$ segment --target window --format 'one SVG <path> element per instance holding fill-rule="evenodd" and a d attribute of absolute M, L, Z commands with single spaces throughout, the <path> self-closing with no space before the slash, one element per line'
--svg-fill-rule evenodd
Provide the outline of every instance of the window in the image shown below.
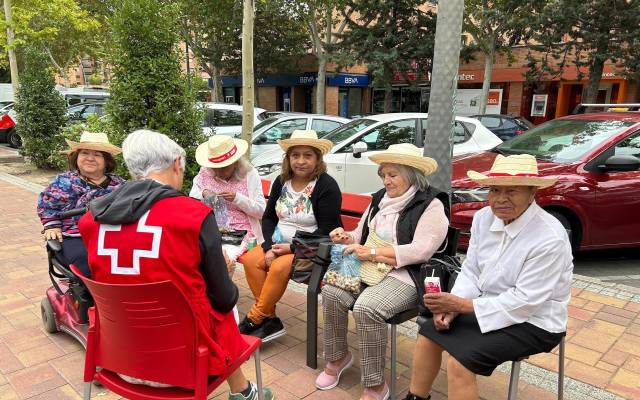
<path fill-rule="evenodd" d="M 368 151 L 385 150 L 392 144 L 405 143 L 414 143 L 414 139 L 416 134 L 416 119 L 408 119 L 389 123 L 382 125 L 370 131 L 364 135 L 353 141 L 347 146 L 340 151 L 343 152 L 351 152 L 353 144 L 357 142 L 362 141 L 366 143 L 368 147 Z"/>
<path fill-rule="evenodd" d="M 630 155 L 635 157 L 640 158 L 640 130 L 619 142 L 615 147 L 614 155 Z"/>
<path fill-rule="evenodd" d="M 242 125 L 242 114 L 240 111 L 228 110 L 214 110 L 216 123 L 218 123 L 214 126 L 237 126 Z"/>
<path fill-rule="evenodd" d="M 328 120 L 320 119 L 313 119 L 311 129 L 316 131 L 319 137 L 323 136 L 327 133 L 337 128 L 342 125 L 340 122 Z"/>
<path fill-rule="evenodd" d="M 486 127 L 490 129 L 492 128 L 496 128 L 500 127 L 501 123 L 501 118 L 497 117 L 489 116 L 485 116 L 480 118 L 481 123 Z"/>
<path fill-rule="evenodd" d="M 279 122 L 261 134 L 255 144 L 277 144 L 277 140 L 289 139 L 294 130 L 304 130 L 306 126 L 307 120 L 303 117 L 298 119 L 292 119 Z"/>
<path fill-rule="evenodd" d="M 475 130 L 475 125 L 471 123 L 455 121 L 454 125 L 453 140 L 453 144 L 463 143 L 469 140 L 472 134 Z M 427 119 L 422 119 L 422 125 L 423 143 L 426 142 L 426 133 Z"/>

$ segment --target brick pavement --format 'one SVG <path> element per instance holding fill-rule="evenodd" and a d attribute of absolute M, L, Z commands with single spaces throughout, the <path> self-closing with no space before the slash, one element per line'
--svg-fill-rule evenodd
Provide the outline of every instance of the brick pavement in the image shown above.
<path fill-rule="evenodd" d="M 41 327 L 39 303 L 49 283 L 46 271 L 46 255 L 39 237 L 40 225 L 35 215 L 35 195 L 33 186 L 20 187 L 0 176 L 0 400 L 21 399 L 79 399 L 81 390 L 83 351 L 78 343 L 65 334 L 46 335 Z M 566 358 L 567 399 L 640 399 L 640 302 L 604 295 L 574 286 L 570 311 Z M 357 365 L 343 375 L 340 385 L 329 393 L 315 390 L 313 383 L 317 372 L 305 367 L 305 343 L 306 301 L 304 295 L 293 286 L 286 293 L 278 310 L 288 330 L 288 335 L 263 346 L 262 370 L 265 383 L 274 389 L 278 399 L 358 399 L 361 392 Z M 523 364 L 520 399 L 555 399 L 553 384 L 558 358 L 555 354 L 540 354 Z M 481 398 L 491 400 L 506 398 L 509 365 L 503 365 L 491 378 L 479 378 Z M 398 387 L 401 392 L 407 392 L 414 338 L 401 335 L 399 339 Z M 251 305 L 250 293 L 241 270 L 234 278 L 242 291 L 238 307 L 243 314 Z M 443 372 L 436 381 L 434 399 L 446 399 L 446 377 Z M 106 400 L 119 397 L 103 389 L 94 388 L 94 397 Z M 356 354 L 358 345 L 351 320 L 350 344 Z M 226 388 L 221 386 L 211 398 L 226 399 Z M 253 374 L 252 362 L 244 367 L 249 375 Z"/>

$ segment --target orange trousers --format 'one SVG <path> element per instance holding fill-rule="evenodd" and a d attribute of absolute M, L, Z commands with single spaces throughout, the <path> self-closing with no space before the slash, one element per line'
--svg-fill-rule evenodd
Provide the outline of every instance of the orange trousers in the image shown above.
<path fill-rule="evenodd" d="M 271 317 L 275 317 L 275 310 L 277 302 L 281 299 L 287 287 L 291 272 L 291 268 L 294 256 L 293 254 L 288 254 L 276 257 L 268 268 L 265 263 L 265 253 L 261 246 L 257 246 L 240 257 L 239 260 L 243 265 L 247 281 L 254 297 L 255 301 L 251 309 L 248 313 L 248 317 L 253 323 L 260 324 L 266 318 Z"/>

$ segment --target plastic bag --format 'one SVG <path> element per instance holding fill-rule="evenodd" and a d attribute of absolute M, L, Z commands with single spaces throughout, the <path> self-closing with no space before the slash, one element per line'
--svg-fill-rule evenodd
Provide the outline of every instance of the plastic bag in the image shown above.
<path fill-rule="evenodd" d="M 214 194 L 204 197 L 202 201 L 208 206 L 213 209 L 214 215 L 218 228 L 222 232 L 228 230 L 228 208 L 226 200 L 223 198 Z"/>
<path fill-rule="evenodd" d="M 272 242 L 275 244 L 280 244 L 285 243 L 284 237 L 280 229 L 276 225 L 276 227 L 272 236 Z"/>
<path fill-rule="evenodd" d="M 362 287 L 360 275 L 360 270 L 362 262 L 352 253 L 345 256 L 343 252 L 347 245 L 336 244 L 331 247 L 331 262 L 324 277 L 325 283 L 330 285 L 335 286 L 354 294 L 360 294 Z"/>

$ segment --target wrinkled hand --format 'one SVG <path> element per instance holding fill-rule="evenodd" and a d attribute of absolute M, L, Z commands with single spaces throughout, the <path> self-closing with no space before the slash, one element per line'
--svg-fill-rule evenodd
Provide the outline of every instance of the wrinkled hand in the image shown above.
<path fill-rule="evenodd" d="M 471 307 L 471 313 L 473 309 L 472 301 L 467 299 L 462 298 L 447 292 L 441 292 L 439 293 L 428 293 L 424 295 L 424 300 L 425 304 L 433 314 L 450 313 L 465 313 L 470 312 L 468 307 Z"/>
<path fill-rule="evenodd" d="M 227 201 L 232 202 L 235 200 L 236 196 L 236 192 L 232 191 L 225 191 L 217 194 L 219 196 L 223 198 Z"/>
<path fill-rule="evenodd" d="M 262 265 L 262 263 L 258 266 L 263 269 L 264 269 L 268 268 L 276 257 L 277 257 L 273 250 L 270 250 L 265 253 L 264 261 L 264 265 Z"/>
<path fill-rule="evenodd" d="M 206 189 L 202 191 L 202 196 L 203 198 L 207 198 L 213 196 L 215 196 L 215 193 L 208 189 Z"/>
<path fill-rule="evenodd" d="M 236 263 L 228 256 L 227 252 L 223 249 L 223 254 L 227 268 L 228 272 L 230 276 L 234 273 L 235 269 L 235 265 Z"/>
<path fill-rule="evenodd" d="M 439 331 L 448 330 L 452 321 L 458 315 L 454 313 L 440 313 L 435 315 L 434 313 L 433 318 L 435 329 Z"/>
<path fill-rule="evenodd" d="M 371 259 L 371 248 L 357 244 L 351 244 L 344 250 L 343 254 L 346 255 L 353 253 L 359 260 L 364 261 Z"/>
<path fill-rule="evenodd" d="M 291 246 L 290 244 L 285 243 L 283 244 L 276 244 L 272 245 L 272 247 L 271 251 L 277 256 L 281 256 L 286 254 L 290 254 L 292 253 Z"/>
<path fill-rule="evenodd" d="M 57 240 L 61 242 L 63 241 L 63 238 L 62 233 L 60 228 L 51 228 L 46 230 L 45 230 L 43 235 L 45 241 L 50 240 Z"/>
<path fill-rule="evenodd" d="M 342 244 L 349 244 L 353 243 L 353 238 L 348 234 L 345 231 L 342 227 L 339 227 L 331 231 L 329 235 L 331 240 L 335 243 Z"/>

